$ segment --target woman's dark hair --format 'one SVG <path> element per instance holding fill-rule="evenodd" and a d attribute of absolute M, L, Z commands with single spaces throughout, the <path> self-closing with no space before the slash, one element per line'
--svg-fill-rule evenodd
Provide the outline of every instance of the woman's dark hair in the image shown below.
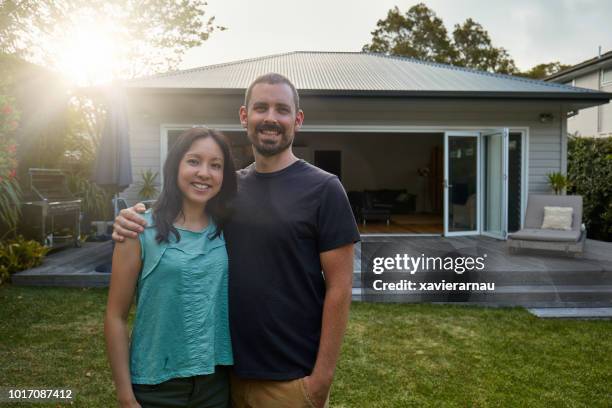
<path fill-rule="evenodd" d="M 229 204 L 236 194 L 237 188 L 237 181 L 234 163 L 229 143 L 224 135 L 218 131 L 202 127 L 195 127 L 182 133 L 168 153 L 163 170 L 163 187 L 159 197 L 153 206 L 153 221 L 157 229 L 156 242 L 169 242 L 168 238 L 171 231 L 179 242 L 181 236 L 173 224 L 177 217 L 182 213 L 183 203 L 183 195 L 178 185 L 178 176 L 179 166 L 189 148 L 196 140 L 211 137 L 222 150 L 224 163 L 223 168 L 223 181 L 219 193 L 208 201 L 205 208 L 206 212 L 216 224 L 216 229 L 213 234 L 208 236 L 212 239 L 221 235 L 224 227 L 231 214 Z"/>

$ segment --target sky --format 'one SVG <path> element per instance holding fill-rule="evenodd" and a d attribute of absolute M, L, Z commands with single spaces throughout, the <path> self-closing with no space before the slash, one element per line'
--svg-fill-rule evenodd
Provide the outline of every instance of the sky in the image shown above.
<path fill-rule="evenodd" d="M 293 51 L 360 51 L 363 45 L 368 43 L 379 19 L 384 19 L 389 9 L 397 5 L 403 13 L 419 1 L 372 0 L 208 0 L 207 16 L 215 15 L 217 24 L 227 27 L 226 31 L 213 33 L 203 46 L 189 50 L 179 68 L 184 69 Z M 537 64 L 554 61 L 572 65 L 596 56 L 600 45 L 603 52 L 612 51 L 612 1 L 606 0 L 453 0 L 429 0 L 423 2 L 440 17 L 450 34 L 454 26 L 471 17 L 488 31 L 494 46 L 506 48 L 520 70 L 526 70 Z"/>

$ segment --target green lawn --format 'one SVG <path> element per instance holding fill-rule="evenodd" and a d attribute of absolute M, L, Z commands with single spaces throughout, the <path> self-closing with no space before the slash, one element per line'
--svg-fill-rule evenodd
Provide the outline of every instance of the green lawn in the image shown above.
<path fill-rule="evenodd" d="M 332 395 L 332 407 L 612 407 L 612 321 L 539 320 L 520 309 L 489 309 L 469 307 L 422 305 L 354 304 Z M 112 382 L 104 351 L 103 324 L 106 290 L 92 289 L 27 288 L 4 286 L 0 288 L 0 387 L 71 387 L 75 392 L 77 407 L 115 407 Z"/>

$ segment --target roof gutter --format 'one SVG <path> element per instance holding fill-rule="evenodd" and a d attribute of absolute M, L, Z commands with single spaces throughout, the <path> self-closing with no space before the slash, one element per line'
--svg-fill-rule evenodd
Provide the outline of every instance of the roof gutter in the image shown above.
<path fill-rule="evenodd" d="M 550 82 L 562 82 L 602 68 L 606 68 L 612 64 L 612 51 L 599 57 L 594 58 L 586 62 L 574 66 L 562 71 L 560 71 L 543 79 L 543 81 Z"/>
<path fill-rule="evenodd" d="M 485 100 L 498 99 L 551 101 L 552 100 L 577 101 L 599 103 L 606 103 L 612 100 L 612 93 L 602 92 L 524 92 L 484 91 L 392 91 L 370 90 L 321 90 L 299 89 L 300 96 L 335 97 L 376 97 L 399 98 L 432 99 L 472 99 Z M 244 95 L 245 90 L 236 88 L 201 88 L 197 89 L 191 88 L 150 88 L 126 87 L 127 92 L 146 93 L 173 94 L 181 93 L 190 94 L 231 95 Z"/>

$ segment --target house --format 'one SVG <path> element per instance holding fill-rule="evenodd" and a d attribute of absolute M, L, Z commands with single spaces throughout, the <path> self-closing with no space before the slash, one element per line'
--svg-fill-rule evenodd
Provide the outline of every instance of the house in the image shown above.
<path fill-rule="evenodd" d="M 252 159 L 251 148 L 238 119 L 238 108 L 243 102 L 245 88 L 256 76 L 269 72 L 278 72 L 290 78 L 299 89 L 305 122 L 294 143 L 296 155 L 338 175 L 350 197 L 360 192 L 392 206 L 390 226 L 374 222 L 361 227 L 363 233 L 407 233 L 424 232 L 449 235 L 488 235 L 503 239 L 507 233 L 521 228 L 528 192 L 550 192 L 547 180 L 548 172 L 565 172 L 567 164 L 567 114 L 607 103 L 612 94 L 558 84 L 484 72 L 406 58 L 359 52 L 292 52 L 158 75 L 126 82 L 135 183 L 144 170 L 160 171 L 169 148 L 181 131 L 196 125 L 204 125 L 221 130 L 232 140 L 238 165 L 248 165 Z M 123 195 L 132 203 L 137 201 L 137 187 L 131 186 Z"/>
<path fill-rule="evenodd" d="M 610 51 L 578 64 L 547 77 L 545 81 L 591 89 L 601 92 L 612 92 L 612 51 Z M 609 103 L 596 106 L 576 112 L 570 112 L 568 116 L 567 130 L 571 134 L 579 136 L 604 137 L 608 137 L 612 136 L 612 104 Z"/>

